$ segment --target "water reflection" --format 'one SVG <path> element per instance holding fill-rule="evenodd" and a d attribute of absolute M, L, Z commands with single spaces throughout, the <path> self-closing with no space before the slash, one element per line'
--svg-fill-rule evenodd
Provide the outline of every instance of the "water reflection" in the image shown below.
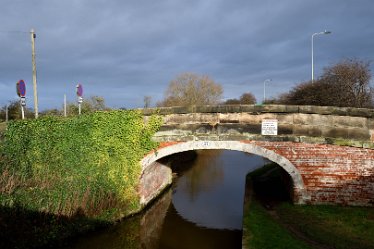
<path fill-rule="evenodd" d="M 173 203 L 178 213 L 184 218 L 200 226 L 208 228 L 222 229 L 241 230 L 242 224 L 243 199 L 245 187 L 245 177 L 247 173 L 255 169 L 264 165 L 264 159 L 260 157 L 235 151 L 203 150 L 205 151 L 198 151 L 199 155 L 190 169 L 177 179 L 173 196 Z"/>
<path fill-rule="evenodd" d="M 188 202 L 191 201 L 193 202 L 199 195 L 202 191 L 205 191 L 210 189 L 214 189 L 214 186 L 220 185 L 224 179 L 223 164 L 222 166 L 221 156 L 224 151 L 218 150 L 208 150 L 204 151 L 197 151 L 198 156 L 196 158 L 193 162 L 186 162 L 189 164 L 188 171 L 186 171 L 179 173 L 179 177 L 175 183 L 174 186 L 175 189 L 184 193 L 188 196 Z M 183 156 L 183 153 L 178 155 Z"/>
<path fill-rule="evenodd" d="M 232 249 L 241 249 L 242 234 L 241 230 L 227 230 L 203 228 L 192 222 L 186 220 L 178 214 L 173 205 L 171 204 L 168 210 L 166 218 L 163 227 L 158 247 L 160 249 L 225 249 L 223 248 Z"/>
<path fill-rule="evenodd" d="M 104 231 L 99 231 L 94 234 L 92 234 L 80 239 L 71 246 L 65 248 L 84 249 L 88 248 L 93 249 L 124 249 L 122 248 L 131 249 L 136 249 L 145 248 L 154 249 L 158 248 L 159 242 L 163 227 L 164 220 L 170 205 L 172 197 L 172 191 L 168 190 L 161 198 L 154 202 L 152 206 L 140 215 L 127 219 L 113 227 Z"/>
<path fill-rule="evenodd" d="M 234 151 L 198 151 L 198 157 L 192 163 L 191 167 L 179 173 L 172 187 L 143 214 L 126 220 L 111 228 L 82 238 L 73 246 L 67 247 L 77 249 L 90 248 L 97 249 L 101 248 L 112 249 L 122 248 L 131 249 L 138 249 L 142 248 L 151 249 L 188 249 L 192 248 L 205 249 L 241 248 L 243 199 L 245 186 L 245 177 L 248 172 L 264 165 L 264 159 L 256 156 Z"/>

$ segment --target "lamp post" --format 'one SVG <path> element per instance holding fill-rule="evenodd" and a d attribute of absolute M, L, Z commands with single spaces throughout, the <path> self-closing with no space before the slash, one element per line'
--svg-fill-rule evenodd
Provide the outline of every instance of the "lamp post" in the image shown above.
<path fill-rule="evenodd" d="M 311 68 L 312 74 L 312 83 L 314 80 L 314 36 L 319 35 L 327 34 L 331 34 L 331 31 L 329 31 L 325 30 L 325 31 L 312 34 L 311 38 L 312 60 L 312 70 Z"/>
<path fill-rule="evenodd" d="M 271 79 L 266 79 L 263 83 L 263 92 L 264 90 L 263 94 L 264 92 L 263 97 L 263 104 L 265 104 L 266 96 L 266 82 L 269 82 L 273 80 Z"/>

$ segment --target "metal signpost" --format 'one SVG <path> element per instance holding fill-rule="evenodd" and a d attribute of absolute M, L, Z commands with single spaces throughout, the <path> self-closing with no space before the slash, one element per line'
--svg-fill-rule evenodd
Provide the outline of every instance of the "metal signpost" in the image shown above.
<path fill-rule="evenodd" d="M 81 105 L 83 101 L 83 88 L 81 84 L 78 84 L 76 87 L 76 91 L 78 99 L 76 100 L 78 101 L 79 115 L 81 115 Z"/>
<path fill-rule="evenodd" d="M 26 105 L 26 97 L 25 99 L 26 91 L 26 86 L 24 81 L 23 80 L 19 80 L 16 85 L 17 93 L 17 94 L 20 98 L 21 110 L 22 115 L 22 119 L 26 118 L 25 117 L 25 112 L 24 108 Z"/>

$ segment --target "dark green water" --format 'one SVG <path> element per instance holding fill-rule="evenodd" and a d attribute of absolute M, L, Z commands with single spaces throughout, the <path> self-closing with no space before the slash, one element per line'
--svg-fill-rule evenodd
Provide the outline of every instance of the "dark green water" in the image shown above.
<path fill-rule="evenodd" d="M 76 249 L 91 248 L 96 249 L 100 248 L 113 249 L 125 248 L 130 249 L 144 248 L 149 249 L 210 249 L 241 248 L 242 230 L 242 221 L 245 181 L 246 174 L 264 165 L 265 161 L 260 157 L 240 152 L 230 151 L 208 150 L 210 151 L 199 151 L 196 160 L 192 161 L 187 169 L 182 172 L 177 172 L 178 176 L 175 180 L 172 187 L 144 213 L 135 217 L 128 219 L 109 229 L 85 236 L 74 242 L 68 248 Z"/>

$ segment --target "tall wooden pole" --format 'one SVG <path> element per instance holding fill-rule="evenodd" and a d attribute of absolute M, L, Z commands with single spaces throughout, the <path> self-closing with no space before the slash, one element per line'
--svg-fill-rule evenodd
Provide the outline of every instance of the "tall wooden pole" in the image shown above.
<path fill-rule="evenodd" d="M 34 105 L 35 119 L 39 118 L 38 117 L 38 104 L 37 85 L 37 74 L 36 70 L 35 53 L 35 39 L 36 37 L 34 29 L 31 29 L 30 33 L 31 35 L 32 54 L 32 62 L 33 78 L 33 82 L 34 100 Z"/>

